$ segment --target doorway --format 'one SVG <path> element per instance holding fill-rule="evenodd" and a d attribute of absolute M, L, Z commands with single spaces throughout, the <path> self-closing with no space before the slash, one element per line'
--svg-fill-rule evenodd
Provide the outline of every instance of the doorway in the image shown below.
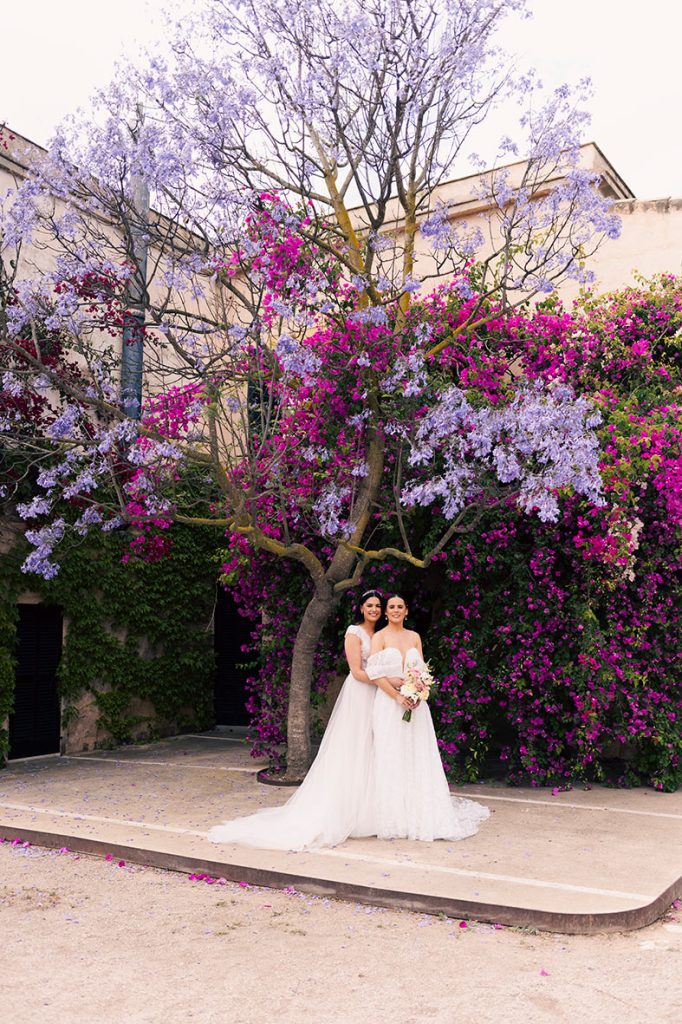
<path fill-rule="evenodd" d="M 214 647 L 216 659 L 214 698 L 214 705 L 216 724 L 228 726 L 246 726 L 250 722 L 246 706 L 247 695 L 246 682 L 250 672 L 242 666 L 249 656 L 241 650 L 242 646 L 250 644 L 250 635 L 251 629 L 249 620 L 240 615 L 232 597 L 223 587 L 218 587 L 214 623 Z"/>
<path fill-rule="evenodd" d="M 18 609 L 16 682 L 14 698 L 14 709 L 9 718 L 9 759 L 58 753 L 60 749 L 60 704 L 57 686 L 57 671 L 61 655 L 63 623 L 61 610 L 53 606 L 38 604 L 19 604 Z"/>

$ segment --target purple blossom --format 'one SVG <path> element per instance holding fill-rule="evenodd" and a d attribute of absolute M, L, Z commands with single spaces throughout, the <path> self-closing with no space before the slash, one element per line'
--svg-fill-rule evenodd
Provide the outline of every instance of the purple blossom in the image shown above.
<path fill-rule="evenodd" d="M 40 516 L 48 514 L 51 508 L 50 502 L 45 498 L 41 496 L 36 496 L 28 503 L 17 503 L 16 508 L 17 512 L 22 519 L 36 518 Z"/>
<path fill-rule="evenodd" d="M 13 397 L 20 397 L 23 393 L 24 389 L 22 383 L 15 375 L 10 372 L 5 372 L 2 377 L 2 384 L 5 391 Z"/>
<path fill-rule="evenodd" d="M 82 410 L 77 406 L 68 404 L 61 414 L 47 429 L 47 435 L 56 440 L 67 439 L 74 439 L 76 432 L 76 428 L 82 414 Z"/>
<path fill-rule="evenodd" d="M 102 515 L 95 506 L 89 506 L 75 522 L 74 527 L 75 531 L 82 536 L 86 535 L 90 527 L 100 525 L 103 520 Z"/>
<path fill-rule="evenodd" d="M 305 379 L 312 378 L 320 371 L 320 359 L 310 348 L 303 346 L 300 342 L 283 333 L 278 339 L 276 347 L 277 356 L 281 367 L 285 374 Z"/>
<path fill-rule="evenodd" d="M 541 388 L 520 391 L 509 405 L 502 408 L 473 408 L 461 390 L 455 387 L 445 390 L 438 404 L 421 420 L 409 461 L 413 467 L 428 467 L 437 460 L 442 460 L 443 468 L 432 473 L 426 481 L 407 483 L 403 493 L 404 503 L 428 505 L 442 500 L 446 518 L 454 518 L 468 498 L 483 491 L 485 473 L 491 470 L 502 484 L 517 482 L 517 501 L 527 511 L 536 511 L 542 521 L 555 521 L 559 514 L 557 491 L 567 488 L 584 495 L 597 506 L 604 503 L 599 467 L 599 446 L 593 427 L 598 423 L 598 413 L 586 397 L 574 398 L 570 388 L 561 386 L 546 391 Z"/>

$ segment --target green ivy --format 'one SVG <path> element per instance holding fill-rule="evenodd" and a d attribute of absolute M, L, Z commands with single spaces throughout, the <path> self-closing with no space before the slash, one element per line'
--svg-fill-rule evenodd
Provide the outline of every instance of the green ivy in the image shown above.
<path fill-rule="evenodd" d="M 58 674 L 58 688 L 62 699 L 63 721 L 69 722 L 78 713 L 74 702 L 85 693 L 92 693 L 99 712 L 99 725 L 110 733 L 112 745 L 131 741 L 133 730 L 143 724 L 150 739 L 166 732 L 208 728 L 213 722 L 214 657 L 212 619 L 217 578 L 215 530 L 176 525 L 172 531 L 172 550 L 168 557 L 158 563 L 121 562 L 128 543 L 125 534 L 94 534 L 62 557 L 60 574 L 50 582 L 22 575 L 19 567 L 26 551 L 23 539 L 0 558 L 0 593 L 8 596 L 0 602 L 0 725 L 11 709 L 13 700 L 16 595 L 22 588 L 37 591 L 45 602 L 59 606 L 69 623 Z M 133 697 L 150 701 L 154 713 L 143 718 L 132 710 Z M 5 729 L 0 732 L 0 759 L 7 754 L 8 737 Z"/>

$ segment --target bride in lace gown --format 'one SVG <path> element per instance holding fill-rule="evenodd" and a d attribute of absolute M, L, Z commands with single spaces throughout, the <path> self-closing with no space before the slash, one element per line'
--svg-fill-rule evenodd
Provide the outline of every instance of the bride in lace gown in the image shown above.
<path fill-rule="evenodd" d="M 345 648 L 350 670 L 337 700 L 317 756 L 300 788 L 284 805 L 215 826 L 208 833 L 213 842 L 235 843 L 269 849 L 301 850 L 337 845 L 350 837 L 408 838 L 429 841 L 437 839 L 457 840 L 473 835 L 490 811 L 472 801 L 451 796 L 443 769 L 428 706 L 424 703 L 413 709 L 411 723 L 402 721 L 403 711 L 413 705 L 398 692 L 406 665 L 423 660 L 419 635 L 403 628 L 407 607 L 401 596 L 393 595 L 387 602 L 388 626 L 374 634 L 374 627 L 381 614 L 380 596 L 373 590 L 361 596 L 362 625 L 348 626 Z"/>
<path fill-rule="evenodd" d="M 382 613 L 381 595 L 370 589 L 361 596 L 359 611 L 362 622 L 348 627 L 345 640 L 345 651 L 350 671 L 339 694 L 316 757 L 303 783 L 283 806 L 269 809 L 213 827 L 208 834 L 213 842 L 237 843 L 267 849 L 299 850 L 338 845 L 351 835 L 357 835 L 360 821 L 367 821 L 368 782 L 372 767 L 372 709 L 377 689 L 365 671 L 372 636 Z"/>

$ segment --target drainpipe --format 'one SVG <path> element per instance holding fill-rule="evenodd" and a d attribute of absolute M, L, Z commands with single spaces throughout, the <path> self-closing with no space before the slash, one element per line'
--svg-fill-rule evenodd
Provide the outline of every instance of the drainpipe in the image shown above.
<path fill-rule="evenodd" d="M 124 317 L 120 386 L 122 406 L 126 415 L 139 421 L 141 415 L 143 362 L 143 329 L 145 318 L 147 267 L 147 226 L 149 210 L 149 189 L 141 175 L 134 175 L 131 180 L 132 192 L 133 217 L 130 230 L 131 236 L 133 272 L 127 287 L 127 307 Z"/>

